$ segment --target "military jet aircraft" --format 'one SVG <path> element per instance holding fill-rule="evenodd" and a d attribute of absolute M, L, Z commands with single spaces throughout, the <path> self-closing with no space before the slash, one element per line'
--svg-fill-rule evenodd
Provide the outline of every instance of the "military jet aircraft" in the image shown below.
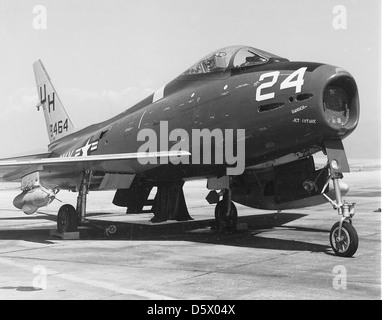
<path fill-rule="evenodd" d="M 141 213 L 152 189 L 157 188 L 155 199 L 151 201 L 153 214 L 152 222 L 190 219 L 183 192 L 184 181 L 205 177 L 210 191 L 206 199 L 216 205 L 215 214 L 216 226 L 219 231 L 235 231 L 237 222 L 235 202 L 249 207 L 272 210 L 281 210 L 311 206 L 329 202 L 339 214 L 339 220 L 330 230 L 330 244 L 336 255 L 346 257 L 353 256 L 358 247 L 358 237 L 352 222 L 356 204 L 342 200 L 348 189 L 341 180 L 349 168 L 342 142 L 357 126 L 360 112 L 358 92 L 354 78 L 342 68 L 321 63 L 295 62 L 249 46 L 231 46 L 211 53 L 196 63 L 172 81 L 143 100 L 115 117 L 82 129 L 76 129 L 64 107 L 41 61 L 34 62 L 34 69 L 39 100 L 37 110 L 43 110 L 50 142 L 45 153 L 0 160 L 0 180 L 5 181 L 21 181 L 22 193 L 14 199 L 14 205 L 28 215 L 52 202 L 60 190 L 68 190 L 78 193 L 76 206 L 65 204 L 58 210 L 57 223 L 59 232 L 76 231 L 79 225 L 86 224 L 86 205 L 88 191 L 116 190 L 113 204 L 127 208 L 127 214 Z M 317 169 L 312 155 L 322 151 L 328 158 L 327 164 Z M 236 146 L 236 157 L 227 155 Z"/>

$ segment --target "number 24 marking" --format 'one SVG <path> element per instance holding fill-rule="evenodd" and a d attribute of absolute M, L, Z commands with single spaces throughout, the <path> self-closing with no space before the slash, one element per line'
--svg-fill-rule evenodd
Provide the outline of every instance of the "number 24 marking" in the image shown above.
<path fill-rule="evenodd" d="M 275 92 L 264 94 L 261 93 L 261 90 L 272 87 L 277 81 L 280 73 L 280 71 L 275 71 L 273 72 L 265 73 L 260 76 L 259 81 L 263 81 L 266 78 L 272 78 L 271 81 L 263 83 L 257 88 L 256 93 L 256 101 L 261 101 L 271 99 L 275 97 Z M 280 90 L 295 87 L 296 89 L 296 93 L 300 93 L 302 89 L 304 82 L 304 75 L 306 71 L 307 67 L 303 67 L 290 74 L 280 85 Z M 297 77 L 294 81 L 293 79 Z"/>

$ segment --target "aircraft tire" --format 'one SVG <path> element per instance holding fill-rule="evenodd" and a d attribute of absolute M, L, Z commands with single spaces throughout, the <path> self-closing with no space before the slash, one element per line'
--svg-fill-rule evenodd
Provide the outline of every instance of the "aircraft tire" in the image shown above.
<path fill-rule="evenodd" d="M 78 227 L 78 220 L 77 213 L 75 209 L 72 205 L 66 204 L 65 203 L 59 210 L 57 218 L 57 229 L 59 233 L 72 232 L 73 232 L 77 231 Z"/>
<path fill-rule="evenodd" d="M 225 201 L 221 200 L 217 204 L 215 208 L 215 215 L 216 229 L 221 232 L 225 232 L 234 233 L 237 229 L 237 222 L 238 216 L 236 207 L 232 201 L 231 204 L 231 210 L 230 214 L 226 217 L 226 206 Z"/>
<path fill-rule="evenodd" d="M 344 221 L 342 225 L 341 237 L 338 239 L 339 226 L 339 222 L 335 223 L 332 228 L 330 232 L 330 243 L 333 250 L 336 255 L 343 257 L 352 257 L 355 253 L 357 251 L 359 242 L 358 235 L 355 229 L 351 223 Z"/>

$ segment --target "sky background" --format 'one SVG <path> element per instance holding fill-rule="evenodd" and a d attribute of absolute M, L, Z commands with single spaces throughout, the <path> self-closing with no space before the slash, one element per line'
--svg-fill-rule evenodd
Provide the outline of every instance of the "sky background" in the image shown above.
<path fill-rule="evenodd" d="M 96 122 L 100 122 L 121 112 L 173 79 L 205 55 L 217 49 L 231 45 L 243 44 L 255 47 L 295 61 L 308 61 L 321 62 L 342 67 L 353 75 L 358 84 L 361 106 L 360 126 L 344 142 L 349 159 L 368 158 L 381 158 L 381 5 L 379 0 L 344 0 L 340 1 L 324 0 L 278 0 L 268 1 L 246 0 L 76 0 L 51 0 L 47 1 L 27 0 L 0 0 L 0 157 L 46 151 L 48 142 L 43 113 L 38 113 L 35 107 L 38 100 L 32 65 L 38 59 L 42 60 L 72 120 L 77 127 L 83 127 Z M 47 11 L 47 29 L 35 30 L 33 22 L 37 15 L 32 12 L 36 5 L 43 5 Z M 332 9 L 339 4 L 346 8 L 346 29 L 337 29 L 332 25 L 337 15 Z"/>

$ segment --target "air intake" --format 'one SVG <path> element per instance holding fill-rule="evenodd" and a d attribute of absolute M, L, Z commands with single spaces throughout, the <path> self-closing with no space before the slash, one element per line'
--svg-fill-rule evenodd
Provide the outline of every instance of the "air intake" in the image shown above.
<path fill-rule="evenodd" d="M 284 106 L 284 103 L 273 103 L 271 104 L 263 105 L 258 108 L 258 112 L 264 112 L 273 110 L 278 109 Z"/>
<path fill-rule="evenodd" d="M 310 100 L 313 96 L 313 94 L 300 94 L 296 97 L 296 101 L 300 102 Z"/>

